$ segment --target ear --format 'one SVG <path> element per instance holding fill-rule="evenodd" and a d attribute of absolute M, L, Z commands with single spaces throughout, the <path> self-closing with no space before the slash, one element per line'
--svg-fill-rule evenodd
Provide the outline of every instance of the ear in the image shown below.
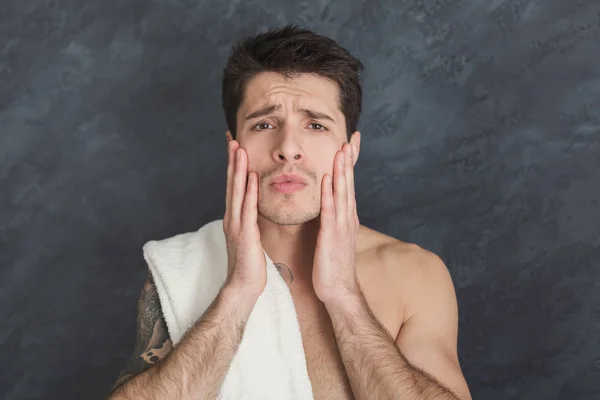
<path fill-rule="evenodd" d="M 226 131 L 226 135 L 227 143 L 229 143 L 232 139 L 233 141 L 233 137 L 230 131 L 228 130 Z"/>
<path fill-rule="evenodd" d="M 360 140 L 361 136 L 359 131 L 355 131 L 351 137 L 350 142 L 352 148 L 354 164 L 355 166 L 360 152 Z"/>

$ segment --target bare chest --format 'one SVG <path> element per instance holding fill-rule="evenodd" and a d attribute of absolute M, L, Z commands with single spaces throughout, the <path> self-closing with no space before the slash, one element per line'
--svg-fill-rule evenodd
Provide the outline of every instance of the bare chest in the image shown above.
<path fill-rule="evenodd" d="M 308 373 L 311 383 L 315 400 L 328 399 L 354 399 L 349 378 L 346 372 L 336 340 L 331 320 L 325 307 L 316 296 L 303 296 L 294 299 L 305 353 Z M 371 308 L 378 319 L 392 336 L 400 323 L 393 312 L 386 312 L 386 308 L 382 307 L 381 300 L 374 298 Z M 366 292 L 364 296 L 368 298 Z"/>
<path fill-rule="evenodd" d="M 353 399 L 351 387 L 337 345 L 331 321 L 325 308 L 318 299 L 312 299 L 302 298 L 297 304 L 297 310 L 298 318 L 306 360 L 308 373 L 311 383 L 315 400 L 326 399 Z"/>

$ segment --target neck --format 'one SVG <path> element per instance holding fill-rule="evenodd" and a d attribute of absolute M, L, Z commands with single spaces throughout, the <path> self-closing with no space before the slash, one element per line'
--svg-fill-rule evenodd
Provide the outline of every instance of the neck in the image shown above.
<path fill-rule="evenodd" d="M 293 282 L 292 286 L 299 288 L 305 287 L 312 290 L 312 267 L 314 256 L 317 236 L 320 225 L 320 217 L 299 225 L 282 226 L 273 223 L 258 215 L 258 224 L 263 248 L 275 264 L 283 264 L 291 271 L 293 278 Z"/>

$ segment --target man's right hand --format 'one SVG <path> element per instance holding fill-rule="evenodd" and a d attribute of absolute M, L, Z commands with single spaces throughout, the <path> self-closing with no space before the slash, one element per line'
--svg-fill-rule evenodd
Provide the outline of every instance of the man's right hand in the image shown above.
<path fill-rule="evenodd" d="M 228 144 L 227 186 L 226 195 L 226 209 L 223 221 L 223 227 L 226 238 L 228 257 L 228 273 L 225 286 L 257 298 L 263 291 L 266 285 L 266 260 L 260 238 L 260 233 L 257 222 L 258 185 L 259 185 L 257 172 L 248 172 L 248 159 L 246 151 L 240 148 L 239 143 L 235 140 L 231 140 Z"/>

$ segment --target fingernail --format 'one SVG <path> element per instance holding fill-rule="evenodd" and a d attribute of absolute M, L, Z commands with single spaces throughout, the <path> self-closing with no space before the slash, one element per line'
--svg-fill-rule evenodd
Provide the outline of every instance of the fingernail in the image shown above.
<path fill-rule="evenodd" d="M 341 165 L 344 166 L 345 164 L 345 154 L 342 152 L 340 159 L 341 161 Z"/>
<path fill-rule="evenodd" d="M 236 158 L 238 161 L 241 157 L 241 152 L 239 148 L 236 151 Z"/>

